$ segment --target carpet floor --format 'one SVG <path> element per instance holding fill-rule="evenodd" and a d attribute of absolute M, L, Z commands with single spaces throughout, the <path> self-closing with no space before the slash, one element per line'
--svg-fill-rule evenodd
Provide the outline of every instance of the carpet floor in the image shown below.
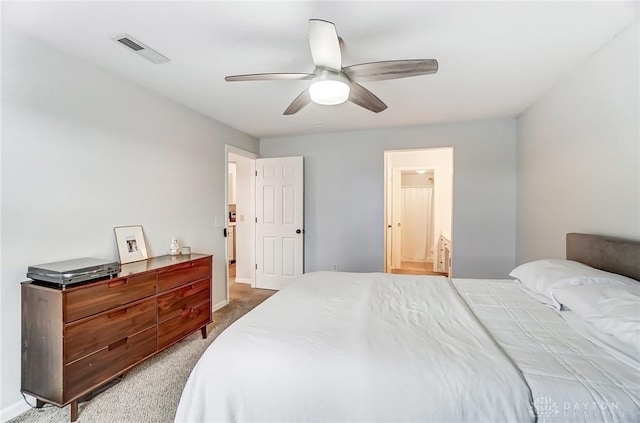
<path fill-rule="evenodd" d="M 79 423 L 90 422 L 110 423 L 117 422 L 172 422 L 185 384 L 191 371 L 204 351 L 218 335 L 232 323 L 272 295 L 275 291 L 252 289 L 233 282 L 230 287 L 230 303 L 213 314 L 213 322 L 207 339 L 202 339 L 199 331 L 172 346 L 126 373 L 121 382 L 106 390 L 89 401 L 79 404 Z M 47 405 L 40 409 L 32 409 L 9 421 L 11 423 L 68 423 L 70 418 L 70 406 L 61 408 Z"/>

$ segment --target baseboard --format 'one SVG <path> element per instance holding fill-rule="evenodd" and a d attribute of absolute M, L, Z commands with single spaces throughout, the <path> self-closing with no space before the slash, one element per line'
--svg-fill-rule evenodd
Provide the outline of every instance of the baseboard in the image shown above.
<path fill-rule="evenodd" d="M 228 305 L 229 301 L 228 300 L 224 300 L 218 303 L 213 306 L 213 312 L 214 312 L 222 308 L 227 305 Z"/>
<path fill-rule="evenodd" d="M 22 399 L 17 402 L 1 410 L 0 411 L 0 421 L 4 423 L 14 418 L 27 411 L 32 408 Z M 33 399 L 33 403 L 35 404 L 35 399 Z"/>
<path fill-rule="evenodd" d="M 253 282 L 249 279 L 245 278 L 237 278 L 236 276 L 235 281 L 237 283 L 251 284 Z"/>

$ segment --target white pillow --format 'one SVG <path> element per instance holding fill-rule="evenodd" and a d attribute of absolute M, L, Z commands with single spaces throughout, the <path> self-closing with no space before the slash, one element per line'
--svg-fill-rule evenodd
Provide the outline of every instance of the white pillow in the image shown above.
<path fill-rule="evenodd" d="M 562 309 L 561 304 L 553 297 L 552 292 L 553 288 L 571 285 L 584 285 L 599 284 L 630 285 L 639 283 L 630 278 L 596 269 L 575 261 L 554 259 L 535 261 L 523 264 L 515 268 L 509 275 L 517 279 L 521 288 L 536 300 L 549 305 L 558 310 Z"/>
<path fill-rule="evenodd" d="M 562 304 L 573 312 L 587 327 L 590 333 L 596 335 L 600 341 L 615 347 L 621 344 L 624 348 L 616 347 L 620 350 L 632 352 L 636 360 L 640 360 L 640 284 L 628 285 L 597 284 L 585 286 L 566 286 L 553 289 L 553 296 Z M 610 337 L 617 342 L 614 346 L 606 340 Z"/>

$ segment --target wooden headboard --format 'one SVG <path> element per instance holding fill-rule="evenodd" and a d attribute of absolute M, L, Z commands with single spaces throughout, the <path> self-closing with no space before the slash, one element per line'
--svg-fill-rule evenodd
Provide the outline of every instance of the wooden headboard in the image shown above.
<path fill-rule="evenodd" d="M 566 256 L 567 260 L 574 260 L 595 268 L 640 280 L 640 242 L 602 236 L 576 233 L 568 233 L 566 236 Z"/>

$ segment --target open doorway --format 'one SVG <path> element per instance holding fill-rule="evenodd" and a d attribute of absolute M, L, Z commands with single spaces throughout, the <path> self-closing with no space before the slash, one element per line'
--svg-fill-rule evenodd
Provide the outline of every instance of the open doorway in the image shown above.
<path fill-rule="evenodd" d="M 385 272 L 390 273 L 434 275 L 443 275 L 452 276 L 453 272 L 452 240 L 453 214 L 453 147 L 432 149 L 385 151 Z"/>
<path fill-rule="evenodd" d="M 254 154 L 231 146 L 227 146 L 226 153 L 226 195 L 227 213 L 226 217 L 227 297 L 229 301 L 240 300 L 244 297 L 251 295 L 251 290 L 255 285 L 255 199 L 255 161 L 258 157 Z"/>

